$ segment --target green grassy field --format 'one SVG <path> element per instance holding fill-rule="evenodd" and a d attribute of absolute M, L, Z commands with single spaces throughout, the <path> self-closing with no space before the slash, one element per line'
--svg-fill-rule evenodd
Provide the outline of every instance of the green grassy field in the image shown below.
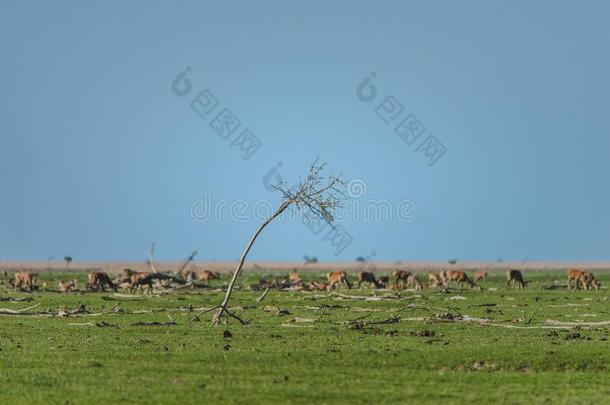
<path fill-rule="evenodd" d="M 550 288 L 556 279 L 565 284 L 565 273 L 523 273 L 531 282 L 526 290 L 505 290 L 504 274 L 494 274 L 477 289 L 455 289 L 446 294 L 430 288 L 420 292 L 356 290 L 339 292 L 352 295 L 385 297 L 389 300 L 369 301 L 346 299 L 320 291 L 311 293 L 270 291 L 262 302 L 255 301 L 262 293 L 248 289 L 262 274 L 245 274 L 231 304 L 236 314 L 250 322 L 244 327 L 232 319 L 227 325 L 211 326 L 211 313 L 187 325 L 198 309 L 219 304 L 222 291 L 200 289 L 148 296 L 135 293 L 132 298 L 106 293 L 18 293 L 0 288 L 1 299 L 30 297 L 31 302 L 0 301 L 1 308 L 17 310 L 41 304 L 17 315 L 0 315 L 0 403 L 95 403 L 108 402 L 171 403 L 388 403 L 397 402 L 446 403 L 489 402 L 510 403 L 610 403 L 610 323 L 610 303 L 607 290 L 576 292 Z M 64 307 L 73 309 L 84 303 L 87 313 L 64 317 L 55 315 Z M 598 325 L 563 327 L 549 325 L 549 319 L 565 323 L 602 323 Z M 167 323 L 175 320 L 176 325 L 136 326 L 138 321 Z M 41 279 L 69 278 L 62 273 L 41 273 Z M 597 275 L 604 287 L 610 284 L 610 273 Z M 224 279 L 211 283 L 219 287 L 228 282 Z M 320 278 L 321 274 L 306 274 L 306 279 Z M 83 288 L 86 274 L 77 274 Z M 485 318 L 486 322 L 466 321 L 471 318 Z"/>

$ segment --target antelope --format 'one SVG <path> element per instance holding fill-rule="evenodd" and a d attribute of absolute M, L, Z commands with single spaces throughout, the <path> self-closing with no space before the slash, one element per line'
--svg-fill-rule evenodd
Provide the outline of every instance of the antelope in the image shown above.
<path fill-rule="evenodd" d="M 105 292 L 106 285 L 112 289 L 116 292 L 117 290 L 117 286 L 110 278 L 107 273 L 101 272 L 93 272 L 88 275 L 88 288 L 92 291 L 100 291 Z"/>
<path fill-rule="evenodd" d="M 193 271 L 183 271 L 178 274 L 188 283 L 189 283 L 193 281 L 197 278 L 197 274 Z"/>
<path fill-rule="evenodd" d="M 342 285 L 346 285 L 348 289 L 351 289 L 351 285 L 348 279 L 345 271 L 339 271 L 335 272 L 329 272 L 327 275 L 327 279 L 328 283 L 327 290 L 329 291 L 335 287 L 339 288 L 338 287 Z"/>
<path fill-rule="evenodd" d="M 34 290 L 34 286 L 31 272 L 23 271 L 19 272 L 16 272 L 14 276 L 15 282 L 14 281 L 14 286 L 15 290 L 20 289 L 21 289 L 22 285 L 25 285 L 30 292 Z"/>
<path fill-rule="evenodd" d="M 380 276 L 378 280 L 378 287 L 381 288 L 387 288 L 387 287 L 389 283 L 389 277 L 386 275 L 382 276 Z"/>
<path fill-rule="evenodd" d="M 522 275 L 521 271 L 517 270 L 508 270 L 506 271 L 507 283 L 507 288 L 509 288 L 510 287 L 512 282 L 512 288 L 514 288 L 515 281 L 516 282 L 520 283 L 519 284 L 520 289 L 524 289 L 526 286 L 527 282 L 524 281 Z"/>
<path fill-rule="evenodd" d="M 302 278 L 301 277 L 297 271 L 289 273 L 288 278 L 289 282 L 295 284 L 299 284 L 303 282 Z"/>
<path fill-rule="evenodd" d="M 598 282 L 593 274 L 589 272 L 584 272 L 580 277 L 578 281 L 579 281 L 585 290 L 587 290 L 589 286 L 593 287 L 596 291 L 600 288 L 601 284 Z"/>
<path fill-rule="evenodd" d="M 415 275 L 410 275 L 407 279 L 407 285 L 408 287 L 418 291 L 421 290 L 422 290 L 422 286 L 420 282 L 418 280 Z"/>
<path fill-rule="evenodd" d="M 568 283 L 568 291 L 571 287 L 571 281 L 574 281 L 574 289 L 578 289 L 579 285 L 586 290 L 590 285 L 597 290 L 600 286 L 600 284 L 593 275 L 592 273 L 582 270 L 576 269 L 572 269 L 567 271 Z"/>
<path fill-rule="evenodd" d="M 73 279 L 73 280 L 66 281 L 60 280 L 58 283 L 58 291 L 61 292 L 66 293 L 77 290 L 77 281 Z"/>
<path fill-rule="evenodd" d="M 488 272 L 484 271 L 481 271 L 473 273 L 473 277 L 472 278 L 474 282 L 480 281 L 484 281 L 486 280 L 488 276 Z"/>
<path fill-rule="evenodd" d="M 459 283 L 462 287 L 463 283 L 468 283 L 471 288 L 475 286 L 475 284 L 468 276 L 465 272 L 461 271 L 448 271 L 447 270 L 446 275 L 447 284 L 451 281 L 455 281 Z"/>
<path fill-rule="evenodd" d="M 567 276 L 568 280 L 567 285 L 569 291 L 571 288 L 571 281 L 574 281 L 574 289 L 577 289 L 578 287 L 579 280 L 581 277 L 585 272 L 586 271 L 575 269 L 571 269 L 567 271 Z"/>
<path fill-rule="evenodd" d="M 600 286 L 600 283 L 596 279 L 592 273 L 582 270 L 572 269 L 567 272 L 568 276 L 568 289 L 570 289 L 570 281 L 574 280 L 574 289 L 577 289 L 579 286 L 586 290 L 590 286 L 597 290 Z"/>
<path fill-rule="evenodd" d="M 392 273 L 392 276 L 394 280 L 393 284 L 393 288 L 396 289 L 400 287 L 404 288 L 405 283 L 412 274 L 411 272 L 402 270 L 397 270 Z"/>
<path fill-rule="evenodd" d="M 371 272 L 366 272 L 362 271 L 357 273 L 358 283 L 358 288 L 360 288 L 362 283 L 367 283 L 370 289 L 371 286 L 376 287 L 379 285 L 377 279 L 376 281 L 375 275 Z"/>
<path fill-rule="evenodd" d="M 113 280 L 113 283 L 118 285 L 119 284 L 130 283 L 131 281 L 131 277 L 135 274 L 137 274 L 137 272 L 131 269 L 127 268 L 123 269 L 123 275 L 120 275 Z"/>
<path fill-rule="evenodd" d="M 444 277 L 441 277 L 440 273 L 432 272 L 428 272 L 428 280 L 430 287 L 434 288 L 440 286 L 445 287 L 445 282 Z"/>
<path fill-rule="evenodd" d="M 131 276 L 131 281 L 129 287 L 130 291 L 132 292 L 138 288 L 138 285 L 143 293 L 144 290 L 144 284 L 148 285 L 147 291 L 152 294 L 153 290 L 152 279 L 152 274 L 148 272 L 143 272 L 139 273 L 136 273 Z"/>
<path fill-rule="evenodd" d="M 218 279 L 220 278 L 220 274 L 216 272 L 205 270 L 206 271 L 198 272 L 196 277 L 200 280 L 204 281 L 206 284 L 210 282 L 208 281 L 214 279 Z"/>

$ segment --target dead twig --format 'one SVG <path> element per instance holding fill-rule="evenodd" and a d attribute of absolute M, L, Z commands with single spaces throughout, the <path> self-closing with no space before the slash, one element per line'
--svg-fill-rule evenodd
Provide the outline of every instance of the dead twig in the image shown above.
<path fill-rule="evenodd" d="M 355 300 L 371 302 L 384 301 L 404 301 L 415 300 L 418 296 L 403 297 L 398 294 L 386 294 L 378 296 L 372 296 L 354 295 L 344 294 L 336 292 L 333 292 L 329 294 L 324 294 L 312 295 L 304 298 L 310 300 L 324 299 L 333 298 L 337 300 Z"/>
<path fill-rule="evenodd" d="M 347 324 L 350 329 L 362 329 L 369 325 L 390 324 L 399 323 L 402 318 L 396 317 L 392 317 L 380 320 L 366 321 L 356 320 L 350 321 L 341 324 Z"/>
<path fill-rule="evenodd" d="M 33 300 L 33 298 L 29 297 L 22 298 L 12 297 L 0 297 L 0 301 L 3 302 L 7 302 L 29 302 Z"/>
<path fill-rule="evenodd" d="M 190 325 L 193 322 L 200 319 L 198 318 L 206 313 L 216 310 L 220 307 L 219 306 L 215 306 L 215 307 L 205 309 L 200 312 L 188 321 L 186 325 Z"/>
<path fill-rule="evenodd" d="M 131 324 L 131 326 L 174 326 L 178 324 L 174 321 L 166 322 L 160 322 L 156 321 L 150 322 L 139 321 Z"/>
<path fill-rule="evenodd" d="M 41 304 L 39 303 L 32 306 L 25 308 L 17 310 L 15 310 L 7 308 L 0 308 L 0 314 L 21 314 L 27 311 L 37 307 Z"/>
<path fill-rule="evenodd" d="M 270 289 L 268 286 L 267 286 L 261 296 L 258 297 L 256 301 L 259 302 L 263 301 L 264 299 L 267 295 Z"/>

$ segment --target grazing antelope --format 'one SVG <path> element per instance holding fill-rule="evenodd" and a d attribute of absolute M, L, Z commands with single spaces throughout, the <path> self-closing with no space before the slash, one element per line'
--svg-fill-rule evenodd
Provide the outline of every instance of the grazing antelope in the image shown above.
<path fill-rule="evenodd" d="M 72 279 L 74 280 L 65 281 L 61 280 L 58 282 L 58 291 L 63 293 L 67 293 L 78 290 L 77 284 L 77 280 Z"/>
<path fill-rule="evenodd" d="M 433 272 L 428 272 L 428 275 L 427 273 L 428 278 L 429 286 L 433 288 L 439 287 L 446 287 L 445 280 L 439 273 Z"/>
<path fill-rule="evenodd" d="M 407 282 L 407 287 L 411 288 L 417 291 L 422 290 L 422 286 L 420 282 L 418 280 L 415 275 L 412 275 L 408 277 Z"/>
<path fill-rule="evenodd" d="M 597 290 L 600 288 L 601 284 L 597 280 L 593 274 L 589 272 L 584 272 L 579 279 L 580 284 L 582 285 L 585 290 L 587 290 L 589 286 Z"/>
<path fill-rule="evenodd" d="M 484 281 L 486 280 L 488 276 L 488 272 L 484 271 L 480 271 L 478 272 L 474 272 L 472 278 L 474 282 L 480 281 Z"/>
<path fill-rule="evenodd" d="M 471 288 L 475 286 L 475 284 L 468 276 L 465 272 L 461 271 L 447 271 L 446 274 L 446 283 L 448 286 L 449 282 L 454 281 L 458 282 L 462 287 L 464 283 L 468 283 Z"/>
<path fill-rule="evenodd" d="M 101 272 L 93 272 L 88 275 L 88 286 L 89 290 L 94 291 L 100 291 L 105 292 L 106 285 L 107 286 L 112 289 L 116 292 L 117 290 L 117 286 L 110 278 L 107 273 Z"/>
<path fill-rule="evenodd" d="M 15 272 L 14 279 L 14 289 L 21 289 L 23 284 L 30 292 L 34 290 L 34 286 L 33 282 L 32 273 L 25 271 Z"/>
<path fill-rule="evenodd" d="M 123 274 L 116 277 L 113 281 L 113 283 L 118 285 L 121 284 L 130 284 L 131 282 L 131 277 L 136 274 L 137 274 L 137 272 L 131 269 L 127 268 L 123 270 Z"/>
<path fill-rule="evenodd" d="M 387 287 L 389 284 L 389 276 L 385 275 L 384 276 L 380 276 L 378 280 L 378 288 L 387 288 Z"/>
<path fill-rule="evenodd" d="M 197 274 L 193 271 L 183 271 L 179 273 L 180 277 L 181 277 L 188 283 L 190 283 L 197 279 Z"/>
<path fill-rule="evenodd" d="M 371 272 L 359 272 L 357 273 L 358 283 L 358 288 L 360 288 L 362 283 L 367 283 L 369 287 L 369 288 L 373 288 L 378 287 L 378 282 L 375 277 L 375 275 Z"/>
<path fill-rule="evenodd" d="M 574 281 L 574 289 L 578 289 L 580 287 L 586 290 L 590 286 L 597 290 L 600 286 L 600 283 L 596 279 L 592 273 L 582 270 L 576 269 L 572 269 L 567 271 L 568 283 L 568 291 L 571 287 L 571 281 Z"/>
<path fill-rule="evenodd" d="M 517 270 L 508 270 L 506 271 L 507 283 L 507 288 L 511 287 L 514 288 L 515 281 L 516 282 L 520 283 L 519 284 L 520 289 L 524 289 L 528 283 L 523 280 L 523 279 L 521 271 Z"/>
<path fill-rule="evenodd" d="M 299 284 L 303 282 L 302 278 L 301 277 L 297 271 L 289 273 L 288 278 L 289 282 L 295 284 Z"/>
<path fill-rule="evenodd" d="M 592 273 L 582 270 L 573 269 L 568 271 L 568 289 L 570 289 L 570 281 L 573 280 L 575 284 L 573 289 L 576 289 L 580 287 L 586 290 L 590 287 L 595 288 L 593 289 L 598 290 L 601 285 Z"/>
<path fill-rule="evenodd" d="M 412 274 L 412 273 L 408 271 L 399 270 L 392 272 L 393 284 L 393 288 L 395 289 L 399 288 L 399 286 L 404 289 L 405 283 Z"/>
<path fill-rule="evenodd" d="M 329 272 L 327 275 L 327 279 L 328 283 L 327 290 L 329 291 L 336 287 L 343 285 L 347 286 L 348 289 L 351 289 L 351 284 L 348 279 L 345 271 L 338 271 L 336 272 Z"/>
<path fill-rule="evenodd" d="M 579 280 L 583 275 L 585 272 L 584 270 L 572 269 L 571 269 L 567 271 L 567 276 L 568 280 L 567 285 L 569 291 L 571 288 L 571 281 L 574 281 L 574 289 L 577 289 L 579 284 Z"/>
<path fill-rule="evenodd" d="M 139 273 L 136 273 L 131 276 L 131 281 L 129 287 L 130 291 L 133 292 L 137 289 L 139 285 L 143 294 L 144 290 L 145 283 L 148 287 L 147 291 L 150 293 L 153 293 L 152 274 L 148 272 L 143 272 Z"/>
<path fill-rule="evenodd" d="M 218 279 L 220 278 L 220 274 L 219 273 L 207 270 L 203 270 L 205 271 L 199 272 L 197 274 L 197 279 L 198 279 L 205 282 L 206 284 L 210 282 L 208 281 L 214 279 Z"/>

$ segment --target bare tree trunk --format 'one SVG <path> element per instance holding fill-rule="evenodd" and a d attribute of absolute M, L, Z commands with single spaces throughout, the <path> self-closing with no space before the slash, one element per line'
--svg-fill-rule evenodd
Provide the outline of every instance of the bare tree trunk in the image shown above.
<path fill-rule="evenodd" d="M 157 273 L 157 271 L 153 263 L 153 258 L 155 247 L 155 243 L 153 243 L 148 253 L 148 264 L 152 273 Z"/>
<path fill-rule="evenodd" d="M 182 272 L 194 259 L 194 258 L 197 254 L 198 253 L 197 250 L 194 250 L 189 257 L 188 257 L 181 263 L 176 272 L 177 275 L 181 277 L 182 277 Z"/>
<path fill-rule="evenodd" d="M 227 306 L 236 281 L 241 272 L 246 258 L 256 239 L 265 227 L 284 211 L 291 203 L 291 201 L 284 201 L 272 216 L 268 218 L 265 222 L 261 224 L 250 240 L 243 253 L 236 269 L 234 272 L 229 284 L 224 298 L 213 318 L 213 323 L 218 324 L 222 315 L 223 315 L 225 311 L 230 314 L 227 310 Z"/>

